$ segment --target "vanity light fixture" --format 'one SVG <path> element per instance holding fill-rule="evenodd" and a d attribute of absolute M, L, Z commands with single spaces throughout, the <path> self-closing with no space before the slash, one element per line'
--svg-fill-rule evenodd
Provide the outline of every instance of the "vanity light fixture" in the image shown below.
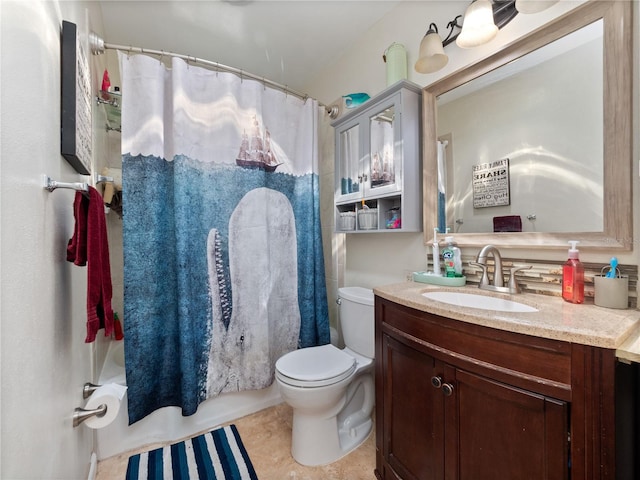
<path fill-rule="evenodd" d="M 497 34 L 498 30 L 493 17 L 493 10 L 490 0 L 474 0 L 467 8 L 464 15 L 462 30 L 456 40 L 456 44 L 461 48 L 471 48 L 485 44 L 492 40 Z"/>
<path fill-rule="evenodd" d="M 449 58 L 444 52 L 443 42 L 438 32 L 436 23 L 431 23 L 427 32 L 421 42 L 419 52 L 419 57 L 415 65 L 415 70 L 420 73 L 431 73 L 439 70 L 445 66 L 448 62 Z M 457 16 L 448 26 L 457 21 Z M 452 26 L 449 35 L 454 31 Z"/>
<path fill-rule="evenodd" d="M 515 8 L 519 13 L 528 14 L 532 14 L 540 12 L 547 9 L 558 2 L 560 0 L 516 0 Z"/>
<path fill-rule="evenodd" d="M 455 41 L 460 48 L 470 48 L 484 44 L 494 38 L 498 31 L 517 15 L 516 0 L 474 0 L 468 7 L 464 15 L 458 15 L 446 25 L 449 30 L 446 38 L 442 42 L 436 23 L 430 23 L 429 28 L 420 44 L 419 57 L 415 64 L 415 70 L 420 73 L 432 73 L 441 69 L 448 63 L 448 57 L 444 52 L 444 47 Z M 528 4 L 534 0 L 529 0 Z"/>

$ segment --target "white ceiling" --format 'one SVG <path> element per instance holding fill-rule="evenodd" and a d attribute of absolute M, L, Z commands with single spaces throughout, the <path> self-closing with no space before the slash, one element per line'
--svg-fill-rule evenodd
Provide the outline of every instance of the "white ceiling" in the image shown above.
<path fill-rule="evenodd" d="M 101 0 L 104 23 L 104 42 L 112 44 L 139 47 L 193 56 L 234 67 L 288 86 L 294 90 L 303 91 L 307 82 L 354 43 L 362 32 L 366 31 L 398 4 L 400 0 L 290 0 L 286 1 L 264 0 L 203 0 L 139 1 Z"/>

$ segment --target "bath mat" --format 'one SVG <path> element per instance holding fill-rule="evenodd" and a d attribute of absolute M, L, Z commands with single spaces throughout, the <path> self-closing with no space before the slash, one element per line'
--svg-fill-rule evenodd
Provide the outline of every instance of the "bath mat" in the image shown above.
<path fill-rule="evenodd" d="M 175 444 L 131 456 L 128 463 L 126 480 L 259 480 L 257 476 L 235 425 L 229 425 Z"/>

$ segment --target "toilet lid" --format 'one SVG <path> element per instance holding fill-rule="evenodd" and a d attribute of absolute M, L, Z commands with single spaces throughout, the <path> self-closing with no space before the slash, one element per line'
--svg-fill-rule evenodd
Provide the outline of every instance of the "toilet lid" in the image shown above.
<path fill-rule="evenodd" d="M 314 382 L 331 379 L 337 381 L 350 375 L 356 367 L 356 359 L 348 354 L 330 344 L 321 346 L 304 348 L 288 353 L 277 360 L 276 364 L 276 368 L 279 373 L 292 379 L 305 382 Z"/>

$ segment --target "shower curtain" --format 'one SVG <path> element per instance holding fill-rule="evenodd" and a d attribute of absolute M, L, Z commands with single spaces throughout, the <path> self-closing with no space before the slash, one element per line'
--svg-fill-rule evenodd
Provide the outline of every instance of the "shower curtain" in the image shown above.
<path fill-rule="evenodd" d="M 123 96 L 122 117 L 124 285 L 124 323 L 129 422 L 134 423 L 160 407 L 179 406 L 184 416 L 193 414 L 202 400 L 226 392 L 265 388 L 273 383 L 275 361 L 288 350 L 329 343 L 329 328 L 319 214 L 319 194 L 317 168 L 317 101 L 304 100 L 232 74 L 203 69 L 174 58 L 170 69 L 156 59 L 142 55 L 130 56 L 120 54 Z"/>

